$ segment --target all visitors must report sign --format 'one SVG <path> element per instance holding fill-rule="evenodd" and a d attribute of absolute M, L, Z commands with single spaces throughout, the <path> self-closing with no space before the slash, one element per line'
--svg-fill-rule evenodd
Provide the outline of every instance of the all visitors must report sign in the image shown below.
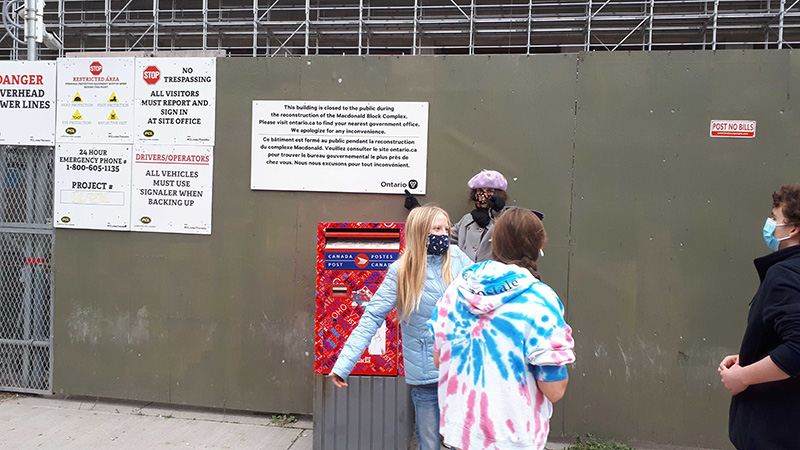
<path fill-rule="evenodd" d="M 743 138 L 754 138 L 756 133 L 756 121 L 740 120 L 712 120 L 710 126 L 710 137 Z"/>

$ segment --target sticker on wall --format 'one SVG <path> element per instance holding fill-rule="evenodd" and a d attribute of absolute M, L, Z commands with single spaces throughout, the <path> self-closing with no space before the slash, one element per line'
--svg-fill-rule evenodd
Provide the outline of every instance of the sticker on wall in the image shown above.
<path fill-rule="evenodd" d="M 710 126 L 710 137 L 741 138 L 754 138 L 756 134 L 756 121 L 742 120 L 712 120 Z"/>

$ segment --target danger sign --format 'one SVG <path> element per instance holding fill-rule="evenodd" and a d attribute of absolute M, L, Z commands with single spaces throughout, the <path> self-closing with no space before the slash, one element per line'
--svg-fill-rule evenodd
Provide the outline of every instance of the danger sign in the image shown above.
<path fill-rule="evenodd" d="M 159 69 L 155 66 L 151 65 L 146 68 L 143 73 L 143 78 L 146 83 L 150 85 L 157 83 L 160 79 L 161 75 Z"/>
<path fill-rule="evenodd" d="M 98 75 L 102 72 L 103 67 L 100 62 L 94 61 L 96 62 L 91 63 L 89 69 L 92 74 L 93 75 L 97 76 Z"/>
<path fill-rule="evenodd" d="M 712 120 L 710 126 L 710 137 L 754 138 L 756 133 L 756 121 L 736 120 Z"/>

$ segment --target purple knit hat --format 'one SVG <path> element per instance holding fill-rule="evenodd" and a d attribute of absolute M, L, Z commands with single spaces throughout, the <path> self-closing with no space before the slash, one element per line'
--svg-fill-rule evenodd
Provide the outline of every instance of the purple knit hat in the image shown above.
<path fill-rule="evenodd" d="M 470 189 L 491 188 L 499 190 L 506 191 L 508 186 L 506 178 L 500 173 L 494 170 L 489 170 L 483 169 L 482 171 L 471 178 L 467 184 Z"/>

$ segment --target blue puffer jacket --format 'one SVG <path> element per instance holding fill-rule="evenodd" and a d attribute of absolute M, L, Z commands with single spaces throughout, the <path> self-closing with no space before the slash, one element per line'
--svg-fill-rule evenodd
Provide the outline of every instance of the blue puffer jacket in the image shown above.
<path fill-rule="evenodd" d="M 406 382 L 412 385 L 420 385 L 438 382 L 438 370 L 433 363 L 433 339 L 427 323 L 437 302 L 441 298 L 447 287 L 442 280 L 441 266 L 442 256 L 427 255 L 427 276 L 418 310 L 412 313 L 407 322 L 401 322 L 401 326 Z M 384 280 L 369 302 L 357 326 L 347 340 L 333 368 L 332 372 L 346 379 L 369 344 L 373 336 L 388 314 L 397 304 L 397 279 L 398 263 L 394 262 L 390 266 Z M 454 278 L 465 268 L 473 263 L 457 246 L 450 245 L 451 271 Z"/>

